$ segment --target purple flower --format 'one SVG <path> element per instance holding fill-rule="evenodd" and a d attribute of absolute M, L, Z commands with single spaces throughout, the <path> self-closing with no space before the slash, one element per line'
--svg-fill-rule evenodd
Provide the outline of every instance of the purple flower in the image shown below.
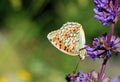
<path fill-rule="evenodd" d="M 98 78 L 98 73 L 94 71 L 92 71 L 88 73 L 84 73 L 80 70 L 77 74 L 68 74 L 66 78 L 67 82 L 98 82 L 99 81 Z M 105 78 L 105 74 L 102 78 L 102 82 L 110 82 L 110 78 Z"/>
<path fill-rule="evenodd" d="M 120 76 L 118 76 L 116 77 L 111 81 L 114 82 L 120 82 Z"/>
<path fill-rule="evenodd" d="M 81 70 L 76 74 L 72 73 L 67 75 L 66 78 L 67 82 L 88 82 L 86 80 L 88 75 L 86 74 L 84 74 Z"/>
<path fill-rule="evenodd" d="M 95 38 L 94 39 L 92 45 L 92 47 L 88 46 L 86 48 L 87 52 L 87 56 L 85 57 L 91 57 L 92 59 L 99 58 L 105 58 L 103 59 L 107 58 L 111 57 L 111 56 L 113 52 L 118 53 L 120 52 L 120 37 L 115 37 L 117 36 L 112 35 L 111 39 L 109 43 L 107 41 L 107 34 L 103 34 L 101 37 Z"/>
<path fill-rule="evenodd" d="M 68 74 L 65 79 L 66 79 L 67 82 L 75 82 L 76 80 L 76 75 L 73 73 L 69 74 Z"/>
<path fill-rule="evenodd" d="M 120 7 L 118 5 L 118 0 L 94 0 L 94 5 L 95 3 L 96 8 L 94 8 L 94 11 L 96 15 L 95 14 L 95 18 L 99 20 L 103 25 L 109 25 L 111 23 L 116 23 L 118 20 L 118 16 L 120 13 Z"/>

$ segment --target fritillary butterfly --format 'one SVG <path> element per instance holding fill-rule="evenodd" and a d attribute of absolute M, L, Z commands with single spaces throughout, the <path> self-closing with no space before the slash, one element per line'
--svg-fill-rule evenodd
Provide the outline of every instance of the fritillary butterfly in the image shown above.
<path fill-rule="evenodd" d="M 64 24 L 60 29 L 50 32 L 47 36 L 48 39 L 56 48 L 65 53 L 72 56 L 79 56 L 82 60 L 84 59 L 86 54 L 86 50 L 84 49 L 85 45 L 85 36 L 84 31 L 81 24 L 74 22 L 68 22 Z"/>

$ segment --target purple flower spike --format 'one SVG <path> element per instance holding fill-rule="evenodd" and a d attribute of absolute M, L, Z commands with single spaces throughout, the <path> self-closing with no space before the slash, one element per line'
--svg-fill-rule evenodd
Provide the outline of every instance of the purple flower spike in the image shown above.
<path fill-rule="evenodd" d="M 109 25 L 111 23 L 116 23 L 118 20 L 118 16 L 120 13 L 120 7 L 118 5 L 118 0 L 94 0 L 94 5 L 95 3 L 96 8 L 94 8 L 94 11 L 96 15 L 94 17 L 100 21 L 103 25 Z"/>
<path fill-rule="evenodd" d="M 107 42 L 107 34 L 103 34 L 102 36 L 94 39 L 92 45 L 92 47 L 88 46 L 86 46 L 87 54 L 86 58 L 87 57 L 91 57 L 94 61 L 95 58 L 103 58 L 103 59 L 111 57 L 112 53 L 112 52 L 119 53 L 120 51 L 120 38 L 113 35 L 111 38 L 110 43 Z"/>
<path fill-rule="evenodd" d="M 88 73 L 84 73 L 80 70 L 77 74 L 68 74 L 67 79 L 66 78 L 67 82 L 99 82 L 98 77 L 98 73 L 94 71 L 92 71 Z M 105 74 L 102 78 L 102 82 L 110 82 L 110 78 L 107 77 L 106 79 Z M 74 80 L 73 78 L 74 76 Z M 69 79 L 68 80 L 68 78 L 69 78 Z"/>

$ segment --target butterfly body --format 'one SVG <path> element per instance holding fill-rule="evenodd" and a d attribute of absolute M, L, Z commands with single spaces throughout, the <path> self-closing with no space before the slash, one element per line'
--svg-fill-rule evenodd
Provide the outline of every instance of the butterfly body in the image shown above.
<path fill-rule="evenodd" d="M 84 32 L 82 28 L 82 25 L 78 23 L 74 22 L 68 22 L 64 24 L 60 29 L 50 32 L 47 36 L 48 39 L 56 48 L 65 53 L 72 56 L 76 56 L 79 55 L 81 59 L 84 59 L 85 57 L 86 51 L 85 49 L 81 50 L 80 49 L 85 47 L 85 36 Z"/>

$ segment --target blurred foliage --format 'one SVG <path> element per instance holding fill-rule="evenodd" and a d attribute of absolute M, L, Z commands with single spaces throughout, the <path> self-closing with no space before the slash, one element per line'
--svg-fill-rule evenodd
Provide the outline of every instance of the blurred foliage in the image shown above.
<path fill-rule="evenodd" d="M 90 44 L 94 37 L 96 37 L 104 33 L 104 32 L 108 32 L 109 28 L 105 26 L 103 26 L 96 20 L 94 18 L 93 8 L 94 8 L 93 0 L 1 0 L 0 5 L 0 53 L 1 57 L 0 58 L 0 82 L 57 82 L 65 82 L 65 75 L 74 70 L 75 67 L 79 59 L 77 57 L 73 57 L 66 55 L 62 55 L 65 54 L 59 51 L 50 44 L 46 37 L 49 32 L 56 29 L 60 28 L 63 24 L 69 21 L 73 21 L 81 23 L 84 29 L 86 36 L 86 44 Z M 87 72 L 95 68 L 96 68 L 97 72 L 101 66 L 99 65 L 100 61 L 91 61 L 91 59 L 87 59 L 87 60 L 80 62 L 79 69 L 83 70 L 83 71 Z M 113 76 L 120 73 L 118 71 L 120 67 L 118 65 L 119 57 L 115 62 L 116 57 L 115 56 L 112 60 L 111 58 L 108 68 L 108 74 L 112 75 Z M 119 30 L 119 24 L 117 24 L 115 30 L 115 34 L 119 36 L 120 36 Z M 113 70 L 114 68 L 116 71 Z"/>

